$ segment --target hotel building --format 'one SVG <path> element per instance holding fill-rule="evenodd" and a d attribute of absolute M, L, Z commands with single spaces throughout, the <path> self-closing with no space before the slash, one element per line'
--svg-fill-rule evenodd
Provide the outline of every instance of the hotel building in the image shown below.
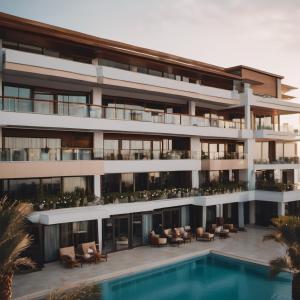
<path fill-rule="evenodd" d="M 300 105 L 289 101 L 292 97 L 287 94 L 293 87 L 282 83 L 283 77 L 243 65 L 225 68 L 161 52 L 109 40 L 1 13 L 0 18 L 0 49 L 1 53 L 0 72 L 1 93 L 0 112 L 0 194 L 8 194 L 10 200 L 28 201 L 33 203 L 35 211 L 30 218 L 37 248 L 44 263 L 57 259 L 59 248 L 95 240 L 108 252 L 131 248 L 147 244 L 149 231 L 161 224 L 166 228 L 188 225 L 208 227 L 219 217 L 242 228 L 247 224 L 269 225 L 271 217 L 287 214 L 300 215 L 300 192 L 297 188 L 300 167 L 297 144 L 299 139 L 298 124 L 285 120 L 300 112 Z"/>

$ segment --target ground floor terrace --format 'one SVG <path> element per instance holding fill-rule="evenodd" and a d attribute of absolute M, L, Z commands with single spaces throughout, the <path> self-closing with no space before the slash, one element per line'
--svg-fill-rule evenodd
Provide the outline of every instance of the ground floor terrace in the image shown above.
<path fill-rule="evenodd" d="M 82 268 L 67 269 L 62 266 L 58 261 L 46 264 L 42 271 L 19 275 L 15 276 L 13 292 L 15 300 L 22 300 L 37 299 L 49 292 L 51 289 L 63 287 L 66 288 L 74 286 L 84 282 L 87 283 L 98 282 L 103 280 L 146 270 L 164 265 L 178 262 L 182 260 L 208 253 L 210 251 L 224 255 L 231 256 L 263 264 L 268 264 L 269 260 L 283 254 L 286 249 L 272 241 L 263 242 L 263 236 L 273 229 L 255 226 L 246 226 L 246 232 L 231 233 L 229 238 L 225 239 L 216 238 L 213 242 L 195 241 L 177 247 L 169 246 L 161 248 L 146 246 L 138 247 L 133 249 L 111 253 L 108 256 L 108 261 L 97 264 L 84 264 Z"/>
<path fill-rule="evenodd" d="M 94 241 L 100 245 L 102 252 L 109 253 L 149 245 L 149 234 L 153 231 L 157 234 L 161 234 L 160 230 L 188 227 L 193 234 L 200 227 L 207 231 L 214 232 L 213 228 L 214 224 L 225 226 L 231 224 L 240 231 L 247 225 L 270 226 L 272 218 L 281 215 L 300 215 L 300 201 L 285 203 L 279 203 L 268 201 L 247 201 L 205 206 L 195 205 L 179 205 L 181 198 L 176 206 L 170 206 L 169 200 L 161 201 L 157 200 L 150 203 L 141 205 L 129 204 L 116 204 L 84 207 L 80 208 L 54 210 L 37 213 L 39 217 L 35 224 L 30 224 L 28 228 L 29 232 L 34 238 L 34 243 L 27 251 L 26 255 L 35 260 L 41 267 L 50 262 L 58 260 L 60 248 L 69 247 L 80 248 L 82 243 Z M 161 208 L 151 209 L 151 204 L 156 205 L 161 204 Z"/>

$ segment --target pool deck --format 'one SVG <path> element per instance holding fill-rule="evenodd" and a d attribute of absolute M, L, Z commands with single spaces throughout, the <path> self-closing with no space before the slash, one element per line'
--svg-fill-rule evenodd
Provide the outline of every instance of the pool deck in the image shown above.
<path fill-rule="evenodd" d="M 85 265 L 81 268 L 68 269 L 63 267 L 59 262 L 46 264 L 45 268 L 41 271 L 16 276 L 14 279 L 13 294 L 13 299 L 22 300 L 37 299 L 54 289 L 61 288 L 67 288 L 78 285 L 80 283 L 89 283 L 96 282 L 157 267 L 167 264 L 213 252 L 263 264 L 268 264 L 269 260 L 285 253 L 284 248 L 278 244 L 272 241 L 263 242 L 262 239 L 264 235 L 271 232 L 270 229 L 254 227 L 248 227 L 246 232 L 232 233 L 230 238 L 226 239 L 221 239 L 217 238 L 212 242 L 196 241 L 177 247 L 170 246 L 161 248 L 145 246 L 119 252 L 109 254 L 108 261 L 95 265 Z"/>

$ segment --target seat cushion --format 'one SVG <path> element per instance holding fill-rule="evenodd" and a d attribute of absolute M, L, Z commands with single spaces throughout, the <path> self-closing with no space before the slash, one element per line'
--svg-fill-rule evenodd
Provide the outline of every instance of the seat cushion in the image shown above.
<path fill-rule="evenodd" d="M 158 244 L 162 245 L 167 243 L 167 239 L 165 238 L 159 238 L 158 240 Z"/>

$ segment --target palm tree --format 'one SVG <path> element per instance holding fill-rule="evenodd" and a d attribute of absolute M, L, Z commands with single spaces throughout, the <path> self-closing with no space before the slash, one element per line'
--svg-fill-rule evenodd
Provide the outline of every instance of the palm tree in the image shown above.
<path fill-rule="evenodd" d="M 5 195 L 0 201 L 0 300 L 8 300 L 12 299 L 12 283 L 14 272 L 22 266 L 32 268 L 34 268 L 34 264 L 28 257 L 19 257 L 23 251 L 28 248 L 31 242 L 31 238 L 24 230 L 26 218 L 32 211 L 32 205 L 25 203 L 19 203 L 15 202 L 12 204 L 7 201 L 7 197 Z"/>
<path fill-rule="evenodd" d="M 277 218 L 272 219 L 272 223 L 275 225 L 276 229 L 273 233 L 268 235 L 264 236 L 264 240 L 274 240 L 282 245 L 286 246 L 286 253 L 283 257 L 279 257 L 270 261 L 271 271 L 271 276 L 276 276 L 281 272 L 287 269 L 291 271 L 293 275 L 292 284 L 292 298 L 295 300 L 300 300 L 300 218 L 295 216 L 282 216 Z"/>

